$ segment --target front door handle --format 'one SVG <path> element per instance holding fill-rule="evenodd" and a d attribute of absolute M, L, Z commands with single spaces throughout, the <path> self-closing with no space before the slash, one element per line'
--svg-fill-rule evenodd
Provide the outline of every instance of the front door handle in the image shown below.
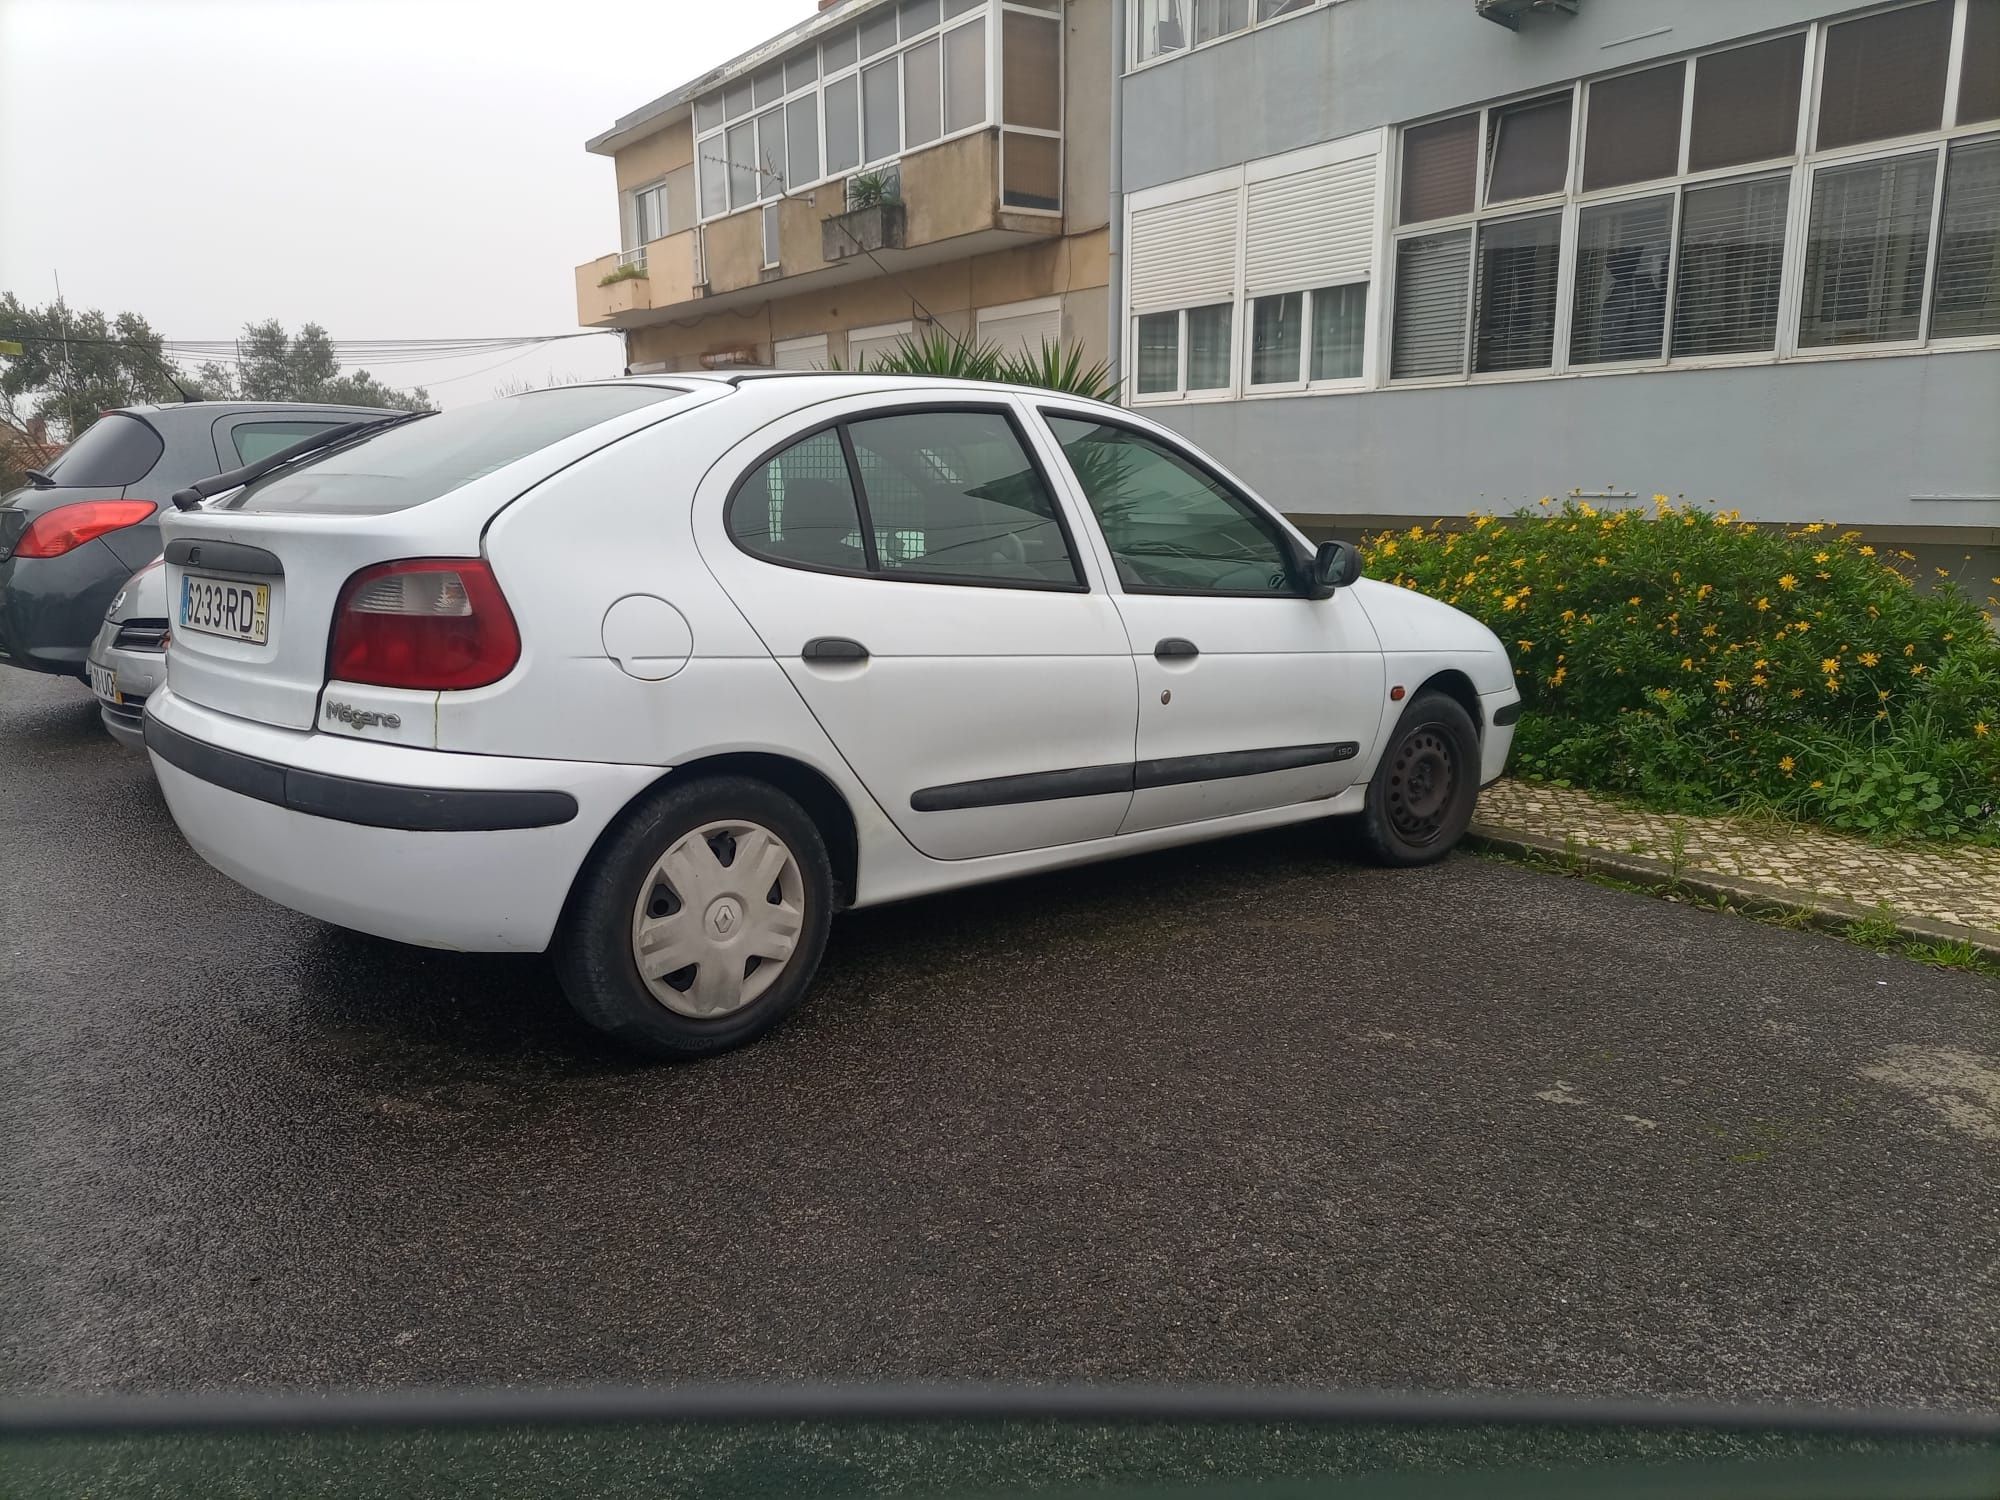
<path fill-rule="evenodd" d="M 1160 640 L 1157 644 L 1154 651 L 1155 658 L 1163 660 L 1177 658 L 1195 658 L 1200 654 L 1196 644 L 1184 638 L 1171 637 Z"/>
<path fill-rule="evenodd" d="M 865 662 L 871 655 L 865 645 L 853 639 L 841 637 L 819 637 L 808 641 L 801 650 L 802 659 L 809 661 Z"/>

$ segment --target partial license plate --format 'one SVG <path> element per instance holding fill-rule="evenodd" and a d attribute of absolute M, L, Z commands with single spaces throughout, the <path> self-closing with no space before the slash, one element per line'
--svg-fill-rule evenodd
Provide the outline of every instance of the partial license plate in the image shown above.
<path fill-rule="evenodd" d="M 269 586 L 184 573 L 178 623 L 180 628 L 260 644 L 266 643 L 268 635 Z"/>
<path fill-rule="evenodd" d="M 106 668 L 94 663 L 87 663 L 87 669 L 92 690 L 96 696 L 115 705 L 123 703 L 122 695 L 118 689 L 115 669 Z"/>

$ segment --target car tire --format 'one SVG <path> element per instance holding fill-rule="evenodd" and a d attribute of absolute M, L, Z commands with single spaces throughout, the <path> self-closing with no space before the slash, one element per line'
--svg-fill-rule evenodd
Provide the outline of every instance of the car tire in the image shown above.
<path fill-rule="evenodd" d="M 1390 736 L 1370 782 L 1358 828 L 1363 848 L 1377 863 L 1410 868 L 1432 863 L 1446 856 L 1468 827 L 1478 797 L 1481 756 L 1479 734 L 1464 707 L 1445 693 L 1421 690 L 1410 702 Z"/>
<path fill-rule="evenodd" d="M 579 877 L 554 950 L 558 976 L 571 1005 L 588 1023 L 632 1049 L 668 1060 L 694 1060 L 746 1045 L 773 1027 L 801 1002 L 824 952 L 833 901 L 831 864 L 819 828 L 799 804 L 764 781 L 720 775 L 661 787 L 631 808 Z"/>

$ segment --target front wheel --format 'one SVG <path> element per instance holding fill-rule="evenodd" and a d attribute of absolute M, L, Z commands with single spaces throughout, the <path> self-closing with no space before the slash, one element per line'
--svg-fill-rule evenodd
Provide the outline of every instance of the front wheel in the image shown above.
<path fill-rule="evenodd" d="M 1418 866 L 1441 860 L 1460 839 L 1470 822 L 1477 797 L 1481 759 L 1478 732 L 1463 706 L 1443 692 L 1421 691 L 1411 701 L 1394 731 L 1369 785 L 1360 824 L 1363 841 L 1372 858 L 1391 866 Z"/>
<path fill-rule="evenodd" d="M 824 950 L 833 898 L 829 858 L 816 825 L 798 804 L 768 784 L 741 777 L 716 777 L 668 787 L 639 803 L 581 876 L 555 955 L 561 983 L 572 1005 L 587 1022 L 636 1049 L 669 1059 L 694 1059 L 742 1046 L 776 1025 L 803 998 Z"/>

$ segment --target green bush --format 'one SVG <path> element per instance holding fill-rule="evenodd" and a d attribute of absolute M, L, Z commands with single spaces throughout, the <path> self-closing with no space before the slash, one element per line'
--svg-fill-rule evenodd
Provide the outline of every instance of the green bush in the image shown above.
<path fill-rule="evenodd" d="M 1363 544 L 1371 574 L 1440 598 L 1482 619 L 1508 646 L 1525 702 L 1512 764 L 1521 774 L 1622 794 L 1679 811 L 1762 810 L 1868 834 L 2000 841 L 2000 642 L 1979 606 L 1950 586 L 1926 594 L 1858 535 L 1815 523 L 1785 530 L 1657 497 L 1652 510 L 1600 511 L 1576 498 L 1501 518 L 1474 514 L 1469 531 L 1419 526 L 1370 538 Z"/>

